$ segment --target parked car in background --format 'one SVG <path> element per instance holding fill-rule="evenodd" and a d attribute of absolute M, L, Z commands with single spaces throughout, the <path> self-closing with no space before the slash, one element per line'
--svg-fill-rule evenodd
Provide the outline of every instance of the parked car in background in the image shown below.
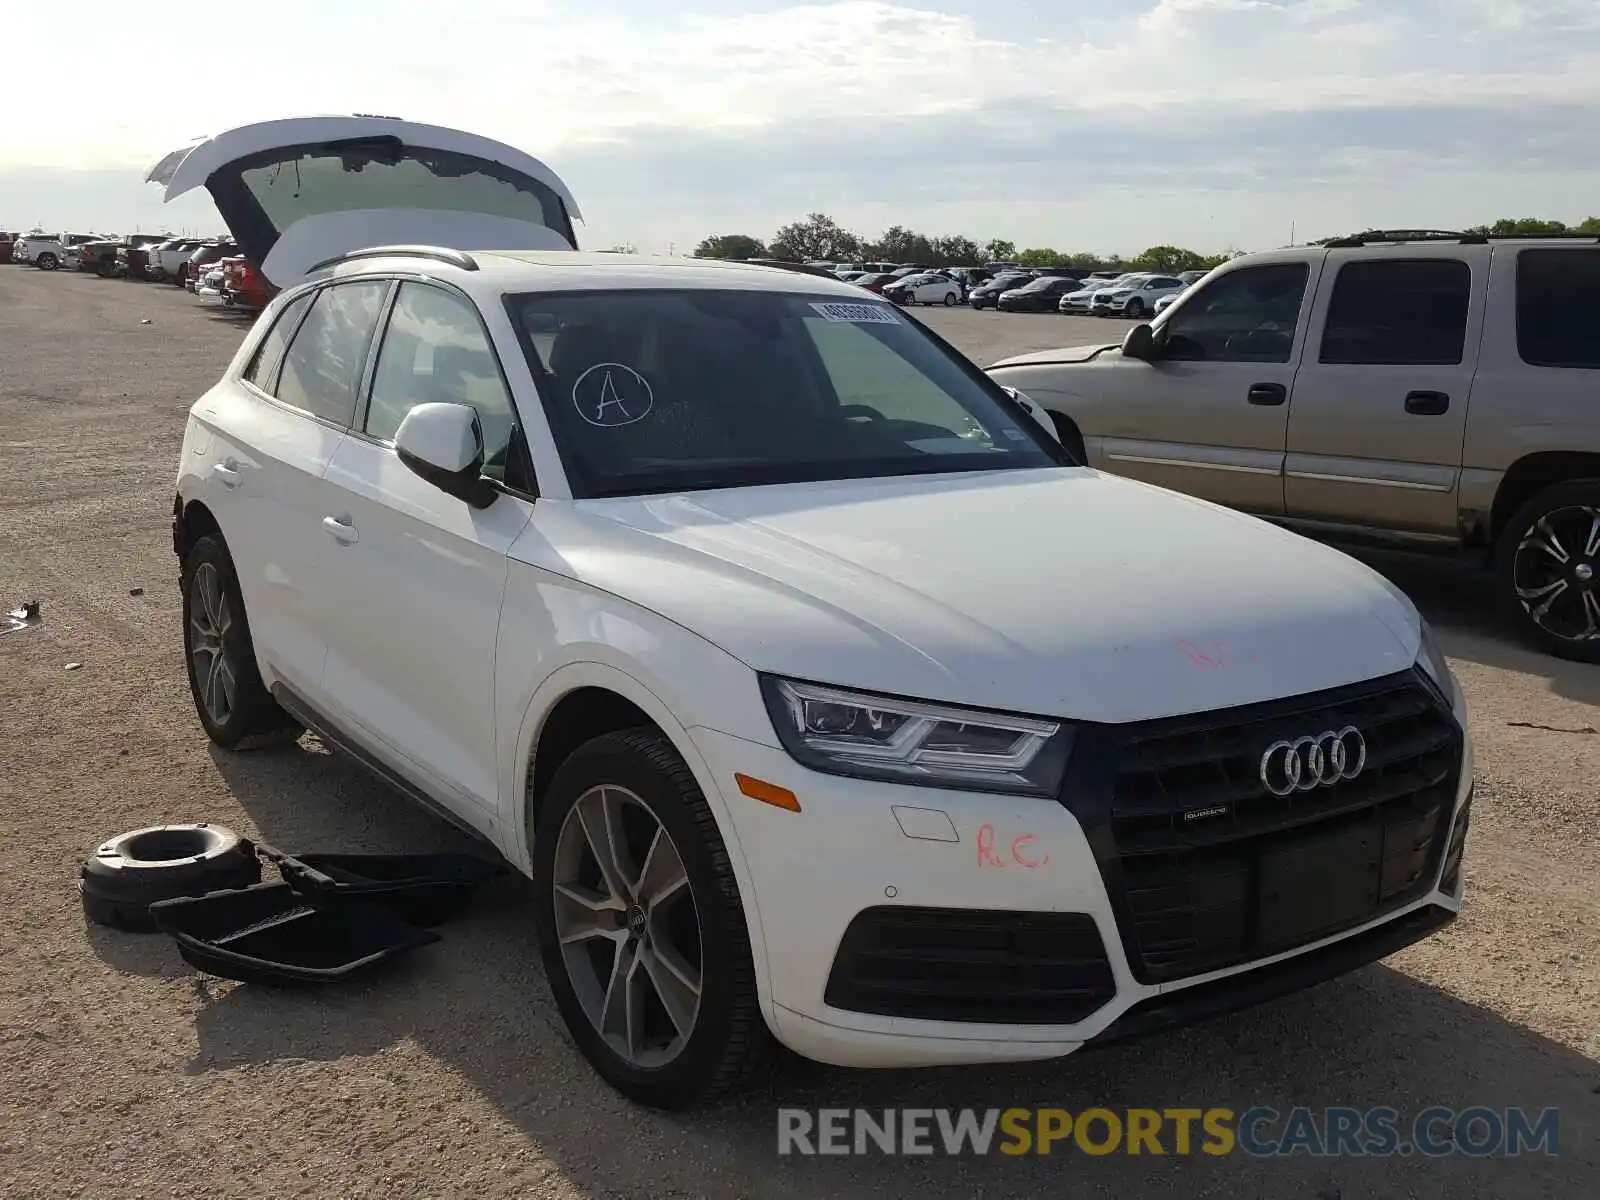
<path fill-rule="evenodd" d="M 253 311 L 261 311 L 277 293 L 277 289 L 240 254 L 220 260 L 221 275 L 219 290 L 223 303 L 227 306 Z"/>
<path fill-rule="evenodd" d="M 1019 286 L 999 293 L 997 297 L 997 308 L 1002 311 L 1015 312 L 1053 312 L 1057 310 L 1061 297 L 1072 293 L 1083 287 L 1080 281 L 1069 277 L 1049 276 L 1039 276 Z"/>
<path fill-rule="evenodd" d="M 117 253 L 121 266 L 120 273 L 130 278 L 141 280 L 150 278 L 149 265 L 152 256 L 157 247 L 169 240 L 170 234 L 134 234 L 125 239 L 125 246 Z"/>
<path fill-rule="evenodd" d="M 995 381 L 1017 388 L 1053 413 L 1064 442 L 1103 469 L 1347 540 L 1375 541 L 1472 556 L 1491 568 L 1502 609 L 1528 640 L 1561 657 L 1600 663 L 1600 420 L 1596 417 L 1595 380 L 1600 378 L 1600 248 L 1593 237 L 1408 239 L 1399 230 L 1231 259 L 1179 297 L 1155 324 L 1134 326 L 1119 349 L 1082 347 L 1019 355 L 988 368 Z"/>
<path fill-rule="evenodd" d="M 0 232 L 0 264 L 7 264 L 12 262 L 13 248 L 16 235 L 9 232 Z"/>
<path fill-rule="evenodd" d="M 898 277 L 892 273 L 880 272 L 859 277 L 850 281 L 855 285 L 875 294 L 883 294 L 886 286 L 897 281 Z"/>
<path fill-rule="evenodd" d="M 84 233 L 63 233 L 55 234 L 31 233 L 24 236 L 14 247 L 14 256 L 18 261 L 29 263 L 42 270 L 53 271 L 63 267 L 73 268 L 77 265 L 80 247 L 87 243 L 102 240 L 100 235 Z"/>
<path fill-rule="evenodd" d="M 75 268 L 80 271 L 110 277 L 116 274 L 118 265 L 117 251 L 124 247 L 122 238 L 104 238 L 98 240 L 87 242 L 78 247 L 78 259 Z"/>
<path fill-rule="evenodd" d="M 1036 277 L 1034 273 L 1029 271 L 1017 271 L 1003 273 L 976 286 L 968 293 L 968 302 L 973 309 L 996 308 L 999 295 L 1008 290 L 1019 287 Z"/>
<path fill-rule="evenodd" d="M 1009 273 L 1018 273 L 1028 270 L 1020 262 L 1006 260 L 997 260 L 984 263 L 982 268 L 992 276 L 996 276 Z"/>
<path fill-rule="evenodd" d="M 202 276 L 217 262 L 239 252 L 239 247 L 231 241 L 206 241 L 194 248 L 184 263 L 176 282 L 190 292 L 196 291 Z"/>
<path fill-rule="evenodd" d="M 941 304 L 950 308 L 962 302 L 962 287 L 954 280 L 938 273 L 927 273 L 902 277 L 884 287 L 882 294 L 895 302 L 910 306 L 918 304 Z"/>
<path fill-rule="evenodd" d="M 1150 275 L 1124 284 L 1095 290 L 1090 302 L 1090 314 L 1097 316 L 1111 316 L 1140 319 L 1153 313 L 1157 301 L 1164 297 L 1176 297 L 1187 286 L 1173 276 Z"/>
<path fill-rule="evenodd" d="M 150 254 L 147 270 L 148 277 L 159 281 L 180 281 L 184 265 L 196 249 L 206 243 L 209 239 L 189 237 L 170 238 L 154 248 Z"/>
<path fill-rule="evenodd" d="M 1109 278 L 1092 276 L 1082 281 L 1080 289 L 1069 294 L 1060 301 L 1058 308 L 1061 313 L 1088 315 L 1095 295 L 1104 290 L 1113 290 L 1131 285 L 1135 281 L 1144 277 L 1143 272 L 1132 272 Z"/>

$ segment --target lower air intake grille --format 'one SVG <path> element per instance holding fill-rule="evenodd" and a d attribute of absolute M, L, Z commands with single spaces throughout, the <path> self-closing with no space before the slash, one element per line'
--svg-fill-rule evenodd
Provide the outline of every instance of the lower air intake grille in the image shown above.
<path fill-rule="evenodd" d="M 1115 981 L 1098 928 L 1088 914 L 1009 912 L 881 906 L 861 911 L 843 937 L 824 996 L 830 1006 L 851 1011 L 917 1019 L 994 1023 L 1069 1024 L 1081 1021 L 1115 996 Z"/>

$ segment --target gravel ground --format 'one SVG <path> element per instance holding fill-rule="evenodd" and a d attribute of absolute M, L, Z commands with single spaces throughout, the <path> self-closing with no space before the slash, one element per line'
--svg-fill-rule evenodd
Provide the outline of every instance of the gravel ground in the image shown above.
<path fill-rule="evenodd" d="M 185 690 L 168 516 L 184 410 L 224 365 L 246 326 L 168 287 L 0 267 L 0 600 L 41 599 L 42 625 L 0 638 L 0 900 L 8 911 L 0 951 L 0 1197 L 194 1197 L 920 1197 L 1071 1195 L 1287 1198 L 1592 1196 L 1600 1170 L 1600 734 L 1600 670 L 1557 663 L 1506 642 L 1494 625 L 1481 579 L 1437 564 L 1374 558 L 1434 619 L 1471 700 L 1479 777 L 1464 916 L 1446 933 L 1374 966 L 1269 1006 L 1133 1046 L 1026 1068 L 860 1074 L 787 1063 L 763 1089 L 710 1113 L 673 1118 L 632 1109 L 597 1081 L 563 1035 L 535 954 L 524 884 L 497 885 L 474 914 L 399 971 L 355 992 L 304 996 L 198 979 L 165 940 L 84 927 L 74 886 L 78 864 L 104 837 L 169 820 L 213 819 L 285 847 L 411 850 L 455 844 L 456 836 L 309 740 L 282 752 L 229 756 L 208 749 Z M 1513 1159 L 1148 1157 L 778 1159 L 775 1107 L 977 1107 L 1392 1106 L 1409 1116 L 1431 1105 L 1560 1108 L 1560 1156 Z M 1120 337 L 1105 321 L 927 309 L 921 316 L 982 363 L 1019 350 Z"/>

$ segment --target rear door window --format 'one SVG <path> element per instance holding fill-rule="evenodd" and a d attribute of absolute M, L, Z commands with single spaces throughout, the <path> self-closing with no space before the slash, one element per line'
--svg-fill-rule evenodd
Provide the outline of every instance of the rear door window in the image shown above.
<path fill-rule="evenodd" d="M 365 280 L 333 285 L 319 290 L 286 351 L 275 394 L 280 400 L 332 424 L 348 426 L 353 418 L 357 394 L 366 355 L 389 284 L 386 280 Z"/>
<path fill-rule="evenodd" d="M 1543 248 L 1522 250 L 1517 259 L 1516 294 L 1516 322 L 1519 356 L 1531 366 L 1600 370 L 1600 249 Z"/>
<path fill-rule="evenodd" d="M 1320 362 L 1326 364 L 1416 365 L 1456 365 L 1462 363 L 1471 290 L 1471 270 L 1465 261 L 1451 259 L 1387 260 L 1344 263 L 1336 277 L 1321 345 Z"/>
<path fill-rule="evenodd" d="M 309 292 L 292 301 L 284 308 L 259 346 L 242 377 L 262 390 L 271 394 L 289 341 L 313 297 Z"/>

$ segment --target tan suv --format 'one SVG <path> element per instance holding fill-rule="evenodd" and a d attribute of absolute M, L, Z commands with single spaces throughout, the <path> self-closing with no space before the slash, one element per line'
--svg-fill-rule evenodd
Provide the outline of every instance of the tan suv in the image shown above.
<path fill-rule="evenodd" d="M 1518 238 L 1388 233 L 1243 256 L 1218 268 L 1180 297 L 1155 323 L 1132 328 L 1122 346 L 1039 352 L 1006 359 L 987 369 L 997 382 L 1022 391 L 1052 414 L 1063 441 L 1090 465 L 1334 536 L 1372 536 L 1480 553 L 1492 565 L 1504 608 L 1528 635 L 1555 655 L 1600 663 L 1600 238 Z"/>

